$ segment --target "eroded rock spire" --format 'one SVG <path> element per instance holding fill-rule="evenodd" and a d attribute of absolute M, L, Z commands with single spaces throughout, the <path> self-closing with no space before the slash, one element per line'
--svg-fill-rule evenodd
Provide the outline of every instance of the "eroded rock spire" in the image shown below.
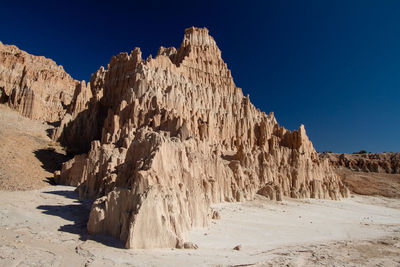
<path fill-rule="evenodd" d="M 77 185 L 81 197 L 94 199 L 87 230 L 92 234 L 110 234 L 122 240 L 128 248 L 180 247 L 188 231 L 194 227 L 203 227 L 209 224 L 212 213 L 210 207 L 211 203 L 251 200 L 257 192 L 277 201 L 285 197 L 300 198 L 308 197 L 336 199 L 347 196 L 348 191 L 326 160 L 321 160 L 307 136 L 303 126 L 292 132 L 278 125 L 273 113 L 267 114 L 257 109 L 235 84 L 215 42 L 206 29 L 192 28 L 186 29 L 181 48 L 160 48 L 158 56 L 144 61 L 138 48 L 130 54 L 122 53 L 112 58 L 106 69 L 100 68 L 91 78 L 89 85 L 82 88 L 77 96 L 89 89 L 92 96 L 85 104 L 74 101 L 67 115 L 54 135 L 75 151 L 87 152 L 64 164 L 62 170 L 55 175 L 56 182 Z M 73 111 L 79 107 L 88 107 L 78 112 Z"/>

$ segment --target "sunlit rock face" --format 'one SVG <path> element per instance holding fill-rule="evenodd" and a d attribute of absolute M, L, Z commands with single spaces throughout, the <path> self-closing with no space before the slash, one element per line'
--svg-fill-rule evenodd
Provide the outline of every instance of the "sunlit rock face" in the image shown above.
<path fill-rule="evenodd" d="M 63 118 L 66 112 L 66 108 L 71 102 L 75 89 L 79 82 L 73 79 L 64 71 L 63 67 L 56 64 L 53 60 L 40 56 L 31 55 L 11 45 L 5 45 L 0 42 L 0 103 L 6 103 L 11 107 L 17 110 L 23 115 L 32 119 L 38 119 L 52 122 L 56 122 Z"/>
<path fill-rule="evenodd" d="M 320 154 L 320 159 L 328 159 L 334 167 L 344 167 L 357 172 L 370 172 L 381 173 L 396 174 L 400 174 L 400 153 L 376 153 L 350 154 L 328 153 L 324 153 Z"/>
<path fill-rule="evenodd" d="M 74 95 L 85 94 L 71 105 L 59 129 L 54 132 L 54 138 L 62 140 L 73 151 L 86 152 L 64 164 L 62 171 L 56 173 L 55 179 L 63 183 L 77 185 L 81 198 L 95 199 L 88 224 L 88 231 L 92 234 L 109 234 L 119 238 L 129 248 L 179 247 L 185 239 L 188 231 L 194 227 L 203 227 L 208 225 L 212 216 L 211 203 L 251 200 L 258 193 L 276 201 L 286 197 L 297 198 L 318 198 L 337 199 L 348 196 L 348 191 L 331 167 L 328 160 L 321 160 L 307 136 L 303 126 L 292 132 L 278 125 L 273 113 L 267 114 L 257 109 L 235 84 L 218 47 L 206 28 L 193 28 L 187 28 L 180 49 L 161 47 L 156 58 L 142 59 L 140 49 L 136 48 L 130 54 L 122 53 L 112 58 L 106 69 L 102 68 L 92 75 L 90 83 Z"/>

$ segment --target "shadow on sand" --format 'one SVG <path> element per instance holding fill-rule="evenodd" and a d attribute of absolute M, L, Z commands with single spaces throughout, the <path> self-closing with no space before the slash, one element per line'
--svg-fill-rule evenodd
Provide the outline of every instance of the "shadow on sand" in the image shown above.
<path fill-rule="evenodd" d="M 39 149 L 34 151 L 35 156 L 42 164 L 42 168 L 47 171 L 52 173 L 57 170 L 60 170 L 63 163 L 71 159 L 71 157 L 58 152 L 53 148 L 47 148 L 45 149 Z"/>
<path fill-rule="evenodd" d="M 61 170 L 62 164 L 63 163 L 71 159 L 73 155 L 66 155 L 58 152 L 53 148 L 47 148 L 45 149 L 40 149 L 36 150 L 33 152 L 35 156 L 41 163 L 41 167 L 45 170 L 51 173 L 53 173 L 57 170 Z M 53 177 L 47 177 L 44 181 L 51 185 L 56 185 L 56 184 Z"/>
<path fill-rule="evenodd" d="M 74 199 L 73 204 L 61 205 L 41 205 L 36 208 L 43 211 L 42 213 L 53 216 L 56 216 L 72 222 L 72 224 L 66 224 L 59 227 L 58 231 L 79 235 L 79 239 L 82 241 L 92 240 L 114 248 L 124 248 L 123 244 L 115 238 L 108 236 L 98 235 L 94 236 L 88 234 L 87 229 L 87 222 L 88 222 L 91 204 L 92 202 L 88 200 L 84 200 L 82 201 L 78 199 L 78 193 L 74 191 L 62 190 L 56 191 L 48 191 L 43 193 L 62 196 L 69 199 Z"/>

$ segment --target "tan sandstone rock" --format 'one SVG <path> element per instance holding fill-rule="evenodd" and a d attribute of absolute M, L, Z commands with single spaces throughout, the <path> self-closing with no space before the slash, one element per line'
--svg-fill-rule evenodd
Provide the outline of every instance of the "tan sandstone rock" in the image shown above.
<path fill-rule="evenodd" d="M 127 248 L 181 247 L 190 228 L 208 226 L 213 216 L 212 203 L 250 200 L 258 193 L 280 201 L 283 197 L 337 199 L 348 196 L 348 191 L 334 171 L 328 161 L 320 159 L 308 138 L 303 125 L 296 131 L 290 131 L 278 125 L 273 113 L 267 114 L 257 109 L 235 84 L 218 47 L 206 28 L 193 28 L 187 28 L 180 49 L 162 47 L 155 58 L 142 59 L 140 49 L 136 48 L 130 54 L 122 53 L 112 58 L 106 69 L 100 68 L 91 78 L 90 82 L 81 92 L 90 88 L 92 99 L 83 96 L 72 105 L 54 136 L 62 141 L 73 151 L 88 152 L 64 164 L 62 171 L 56 175 L 59 182 L 78 185 L 80 197 L 94 199 L 87 230 L 92 234 L 109 234 L 122 240 Z"/>
<path fill-rule="evenodd" d="M 0 103 L 8 103 L 9 106 L 19 111 L 22 115 L 32 119 L 38 119 L 50 122 L 56 122 L 63 118 L 67 107 L 71 102 L 75 89 L 79 84 L 79 82 L 71 78 L 64 70 L 62 66 L 56 64 L 53 60 L 40 56 L 35 56 L 27 53 L 12 45 L 5 45 L 0 42 Z"/>

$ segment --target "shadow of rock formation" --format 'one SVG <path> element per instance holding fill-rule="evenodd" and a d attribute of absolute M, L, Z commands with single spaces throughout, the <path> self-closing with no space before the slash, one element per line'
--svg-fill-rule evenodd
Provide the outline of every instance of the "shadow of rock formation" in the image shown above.
<path fill-rule="evenodd" d="M 53 148 L 48 148 L 44 149 L 39 149 L 34 151 L 35 156 L 42 164 L 42 168 L 47 171 L 51 173 L 61 169 L 62 163 L 67 161 L 72 158 L 71 157 L 58 152 Z"/>
<path fill-rule="evenodd" d="M 107 246 L 118 248 L 123 248 L 122 243 L 117 239 L 107 236 L 103 236 L 99 235 L 93 236 L 89 235 L 87 231 L 87 223 L 89 216 L 91 206 L 92 202 L 88 200 L 84 200 L 82 201 L 78 199 L 78 193 L 74 191 L 62 190 L 56 191 L 48 191 L 43 193 L 63 196 L 69 199 L 74 199 L 73 204 L 59 205 L 40 205 L 36 208 L 43 211 L 42 213 L 52 216 L 56 216 L 64 219 L 73 223 L 63 225 L 59 227 L 58 231 L 79 235 L 79 239 L 82 241 L 91 240 L 101 243 Z"/>
<path fill-rule="evenodd" d="M 104 106 L 99 102 L 94 101 L 90 103 L 89 108 L 82 111 L 73 118 L 71 114 L 67 114 L 63 121 L 59 122 L 59 126 L 55 125 L 50 134 L 52 139 L 59 142 L 62 146 L 66 148 L 67 152 L 71 154 L 78 154 L 87 153 L 90 149 L 91 141 L 96 140 L 100 140 L 102 127 L 107 114 Z"/>
<path fill-rule="evenodd" d="M 60 127 L 61 121 L 60 119 L 59 121 L 53 122 L 47 122 L 47 124 L 49 127 L 50 128 L 46 129 L 46 133 L 49 138 L 52 139 L 52 137 L 54 129 Z"/>

